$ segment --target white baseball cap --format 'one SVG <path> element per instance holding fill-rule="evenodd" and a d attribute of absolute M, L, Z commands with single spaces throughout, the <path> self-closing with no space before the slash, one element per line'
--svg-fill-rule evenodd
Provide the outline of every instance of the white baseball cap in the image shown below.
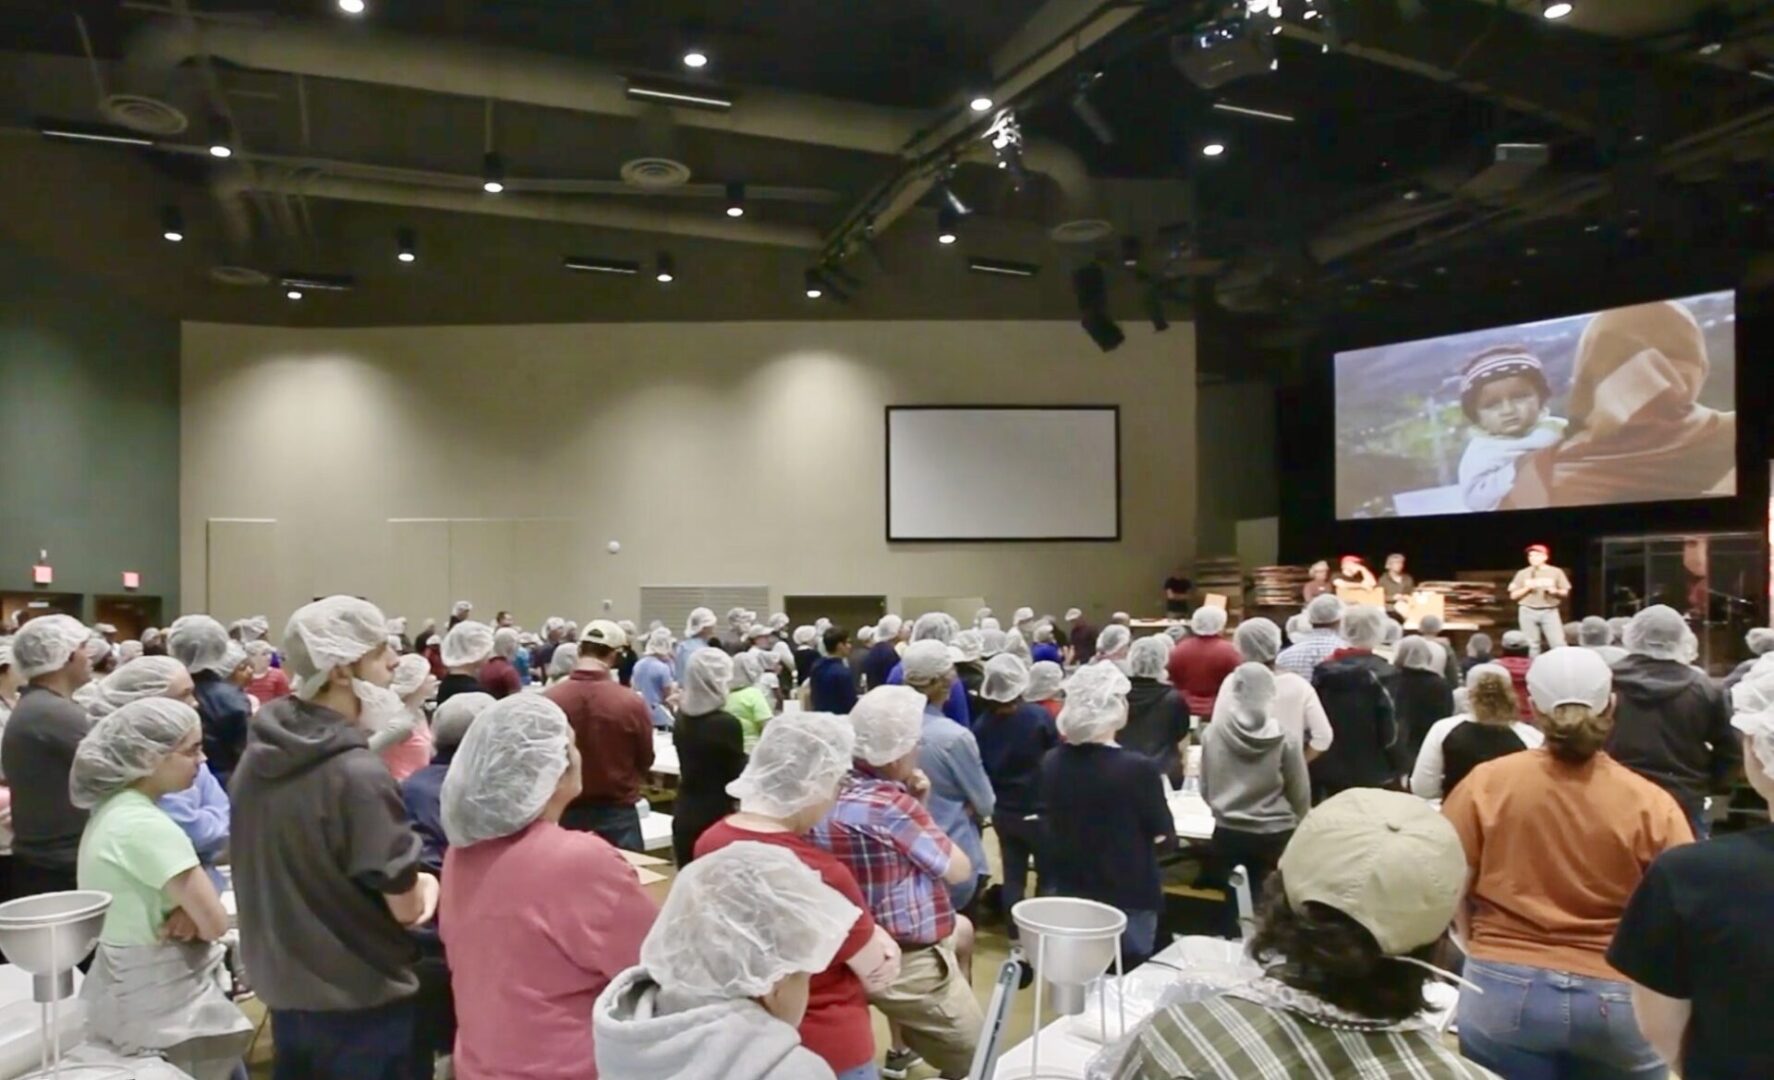
<path fill-rule="evenodd" d="M 1549 714 L 1561 704 L 1582 704 L 1599 713 L 1607 708 L 1612 696 L 1612 672 L 1600 655 L 1591 649 L 1567 647 L 1544 652 L 1531 665 L 1526 678 L 1530 698 L 1537 709 Z"/>

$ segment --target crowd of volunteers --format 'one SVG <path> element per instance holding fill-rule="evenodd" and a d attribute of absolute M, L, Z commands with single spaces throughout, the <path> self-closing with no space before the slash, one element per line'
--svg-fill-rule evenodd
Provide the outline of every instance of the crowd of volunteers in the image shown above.
<path fill-rule="evenodd" d="M 1774 973 L 1774 828 L 1712 833 L 1716 801 L 1738 778 L 1774 798 L 1774 630 L 1750 633 L 1751 659 L 1720 681 L 1694 666 L 1694 632 L 1670 607 L 1492 641 L 1480 633 L 1458 650 L 1432 616 L 1408 633 L 1386 608 L 1344 604 L 1325 570 L 1287 626 L 1206 606 L 1144 638 L 1122 612 L 1096 628 L 1080 612 L 894 616 L 862 629 L 697 608 L 681 628 L 551 618 L 528 634 L 504 612 L 482 623 L 466 601 L 413 633 L 365 599 L 334 595 L 299 608 L 274 642 L 268 621 L 192 614 L 130 642 L 64 614 L 40 615 L 0 635 L 0 886 L 10 899 L 79 888 L 113 897 L 82 987 L 91 1039 L 126 1055 L 156 1055 L 199 1080 L 241 1078 L 254 1025 L 239 1005 L 250 994 L 268 1011 L 275 1077 L 341 1080 L 872 1080 L 967 1075 L 987 1020 L 972 975 L 978 927 L 1031 895 L 1085 897 L 1126 913 L 1122 955 L 1131 968 L 1165 949 L 1167 863 L 1188 848 L 1214 873 L 1243 866 L 1256 898 L 1246 949 L 1262 976 L 1209 999 L 1162 1007 L 1097 1063 L 1114 1080 L 1257 1077 L 1561 1080 L 1774 1078 L 1774 1043 L 1761 1028 Z M 678 757 L 669 838 L 677 875 L 651 891 L 638 874 L 659 747 Z M 1428 1021 L 1424 987 L 1436 978 L 1459 984 L 1453 1038 Z M 1215 828 L 1205 844 L 1179 838 L 1179 806 L 1204 804 Z"/>

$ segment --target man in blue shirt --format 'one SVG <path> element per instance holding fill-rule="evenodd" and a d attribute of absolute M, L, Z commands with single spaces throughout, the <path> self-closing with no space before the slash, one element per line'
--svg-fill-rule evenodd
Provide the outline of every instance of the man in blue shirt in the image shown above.
<path fill-rule="evenodd" d="M 662 627 L 649 634 L 643 647 L 643 656 L 636 662 L 632 675 L 632 688 L 644 698 L 651 714 L 654 729 L 671 730 L 674 718 L 670 699 L 675 695 L 677 685 L 672 665 L 673 647 L 670 631 Z"/>
<path fill-rule="evenodd" d="M 674 676 L 679 685 L 683 685 L 689 660 L 694 653 L 713 644 L 716 622 L 714 613 L 709 608 L 697 608 L 692 611 L 686 623 L 684 640 L 677 646 L 674 657 Z"/>
<path fill-rule="evenodd" d="M 918 764 L 932 786 L 928 804 L 931 816 L 976 867 L 976 877 L 950 888 L 951 899 L 957 911 L 967 907 L 975 895 L 987 864 L 978 822 L 989 819 L 995 808 L 995 794 L 984 767 L 973 732 L 943 714 L 939 706 L 958 682 L 947 644 L 927 639 L 909 646 L 902 665 L 907 685 L 926 697 Z"/>
<path fill-rule="evenodd" d="M 824 654 L 815 662 L 810 679 L 810 711 L 848 716 L 857 701 L 855 682 L 849 661 L 853 646 L 848 630 L 834 625 L 823 636 Z"/>

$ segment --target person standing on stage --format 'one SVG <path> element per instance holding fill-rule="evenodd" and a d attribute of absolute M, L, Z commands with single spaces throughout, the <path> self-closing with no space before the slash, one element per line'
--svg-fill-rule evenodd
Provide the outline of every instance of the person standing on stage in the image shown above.
<path fill-rule="evenodd" d="M 1175 619 L 1189 616 L 1190 610 L 1190 599 L 1194 586 L 1184 569 L 1179 567 L 1164 582 L 1165 609 L 1167 617 Z"/>
<path fill-rule="evenodd" d="M 1329 580 L 1330 570 L 1329 563 L 1324 560 L 1318 560 L 1309 566 L 1307 582 L 1302 587 L 1302 601 L 1308 604 L 1321 594 L 1332 591 L 1332 586 Z"/>
<path fill-rule="evenodd" d="M 1562 569 L 1549 564 L 1549 548 L 1543 544 L 1532 544 L 1527 549 L 1528 566 L 1517 572 L 1509 587 L 1509 597 L 1519 603 L 1520 629 L 1528 640 L 1531 654 L 1536 655 L 1544 649 L 1562 647 L 1566 643 L 1560 611 L 1561 600 L 1572 592 L 1570 581 Z"/>
<path fill-rule="evenodd" d="M 1364 589 L 1373 589 L 1376 585 L 1376 579 L 1361 557 L 1354 555 L 1344 555 L 1340 561 L 1339 571 L 1332 579 L 1333 588 L 1344 586 L 1358 587 Z"/>
<path fill-rule="evenodd" d="M 1413 577 L 1405 572 L 1406 561 L 1403 554 L 1394 553 L 1387 555 L 1384 572 L 1379 579 L 1379 584 L 1383 591 L 1387 608 L 1392 611 L 1400 599 L 1409 597 L 1415 590 L 1415 582 Z"/>

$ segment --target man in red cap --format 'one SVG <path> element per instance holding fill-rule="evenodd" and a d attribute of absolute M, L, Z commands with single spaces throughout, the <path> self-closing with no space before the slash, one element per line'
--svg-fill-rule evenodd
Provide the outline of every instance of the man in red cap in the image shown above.
<path fill-rule="evenodd" d="M 1563 570 L 1549 564 L 1549 548 L 1543 544 L 1532 544 L 1527 549 L 1528 566 L 1518 571 L 1510 585 L 1509 596 L 1519 604 L 1519 626 L 1528 640 L 1531 654 L 1536 655 L 1545 649 L 1561 647 L 1566 644 L 1560 609 L 1562 599 L 1571 593 L 1571 585 Z"/>

